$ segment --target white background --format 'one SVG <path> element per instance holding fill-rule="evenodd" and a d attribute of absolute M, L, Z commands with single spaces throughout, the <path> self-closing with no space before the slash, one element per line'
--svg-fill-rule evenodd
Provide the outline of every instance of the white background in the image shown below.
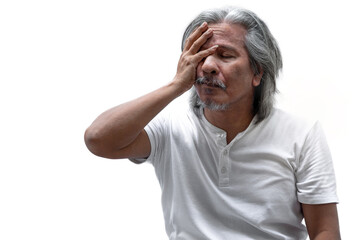
<path fill-rule="evenodd" d="M 144 94 L 169 82 L 175 74 L 182 34 L 186 26 L 201 10 L 228 5 L 236 5 L 250 9 L 264 19 L 277 39 L 283 54 L 284 68 L 279 84 L 278 106 L 300 115 L 315 117 L 320 120 L 326 132 L 333 155 L 338 184 L 338 193 L 340 198 L 339 213 L 343 239 L 353 239 L 358 236 L 359 196 L 359 158 L 358 154 L 359 114 L 358 108 L 360 39 L 358 24 L 360 20 L 355 1 L 265 1 L 256 0 L 230 1 L 209 0 L 203 1 L 129 1 L 89 0 L 35 1 L 3 0 L 0 4 L 0 178 L 0 239 L 162 239 L 166 239 L 160 201 L 160 189 L 151 164 L 135 165 L 126 160 L 107 160 L 93 156 L 86 148 L 83 141 L 83 134 L 87 126 L 104 110 Z M 187 98 L 183 96 L 172 105 L 186 104 Z"/>

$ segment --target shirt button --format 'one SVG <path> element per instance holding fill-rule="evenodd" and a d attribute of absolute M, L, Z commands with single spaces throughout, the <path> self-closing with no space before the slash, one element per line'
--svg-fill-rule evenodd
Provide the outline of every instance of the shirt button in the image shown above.
<path fill-rule="evenodd" d="M 227 171 L 226 167 L 222 167 L 221 172 L 222 174 L 223 172 L 223 174 L 227 172 Z"/>
<path fill-rule="evenodd" d="M 228 150 L 226 150 L 228 149 L 224 150 L 223 154 L 224 152 L 224 155 L 226 155 L 228 154 Z"/>

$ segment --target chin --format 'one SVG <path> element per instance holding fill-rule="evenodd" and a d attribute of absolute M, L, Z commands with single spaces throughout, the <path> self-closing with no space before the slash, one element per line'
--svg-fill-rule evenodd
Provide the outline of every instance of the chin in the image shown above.
<path fill-rule="evenodd" d="M 200 99 L 200 105 L 203 107 L 213 111 L 223 111 L 228 109 L 229 105 L 227 104 L 222 103 L 218 103 L 212 100 L 209 99 L 205 101 L 201 101 Z"/>
<path fill-rule="evenodd" d="M 207 99 L 203 100 L 201 100 L 197 91 L 196 91 L 194 87 L 191 92 L 190 99 L 190 104 L 193 108 L 194 109 L 199 109 L 200 107 L 215 111 L 223 111 L 229 108 L 229 104 L 219 103 L 208 97 Z"/>

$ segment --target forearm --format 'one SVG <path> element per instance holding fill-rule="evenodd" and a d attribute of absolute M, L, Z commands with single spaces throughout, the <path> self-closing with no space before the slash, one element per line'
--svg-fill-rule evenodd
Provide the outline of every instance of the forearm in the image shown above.
<path fill-rule="evenodd" d="M 207 24 L 203 23 L 200 27 L 195 30 L 188 39 L 178 63 L 177 72 L 173 81 L 169 84 L 155 91 L 130 102 L 120 105 L 105 112 L 99 116 L 85 132 L 85 142 L 90 151 L 97 155 L 113 158 L 122 158 L 132 156 L 145 156 L 149 151 L 140 152 L 149 147 L 148 139 L 143 130 L 146 125 L 163 109 L 174 99 L 191 88 L 195 82 L 196 74 L 196 68 L 201 60 L 215 52 L 218 46 L 214 46 L 210 48 L 200 51 L 201 46 L 212 36 L 212 30 L 208 28 Z"/>
<path fill-rule="evenodd" d="M 171 83 L 135 100 L 122 104 L 103 113 L 97 118 L 85 132 L 85 141 L 90 151 L 91 151 L 97 155 L 102 155 L 101 152 L 112 151 L 116 149 L 121 149 L 127 146 L 134 141 L 134 140 L 149 122 L 173 100 L 184 92 L 179 85 L 172 81 Z"/>
<path fill-rule="evenodd" d="M 312 239 L 313 240 L 339 240 L 341 239 L 340 234 L 339 232 L 332 232 L 328 231 L 325 231 L 321 232 Z"/>

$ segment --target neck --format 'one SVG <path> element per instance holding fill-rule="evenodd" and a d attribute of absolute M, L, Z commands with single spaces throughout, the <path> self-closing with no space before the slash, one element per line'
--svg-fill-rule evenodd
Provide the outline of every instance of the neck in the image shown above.
<path fill-rule="evenodd" d="M 246 108 L 230 109 L 218 111 L 211 110 L 207 108 L 204 109 L 204 114 L 206 118 L 210 123 L 219 128 L 223 130 L 227 133 L 227 143 L 229 143 L 235 138 L 237 134 L 247 129 L 251 122 L 254 116 L 252 109 L 252 107 L 248 108 L 244 107 Z"/>

